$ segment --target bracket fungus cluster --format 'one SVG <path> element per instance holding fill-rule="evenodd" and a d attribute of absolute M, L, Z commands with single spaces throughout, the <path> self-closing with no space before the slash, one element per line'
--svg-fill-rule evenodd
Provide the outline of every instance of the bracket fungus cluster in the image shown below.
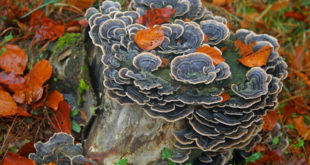
<path fill-rule="evenodd" d="M 87 160 L 83 155 L 83 148 L 81 143 L 74 144 L 74 137 L 69 134 L 64 133 L 60 132 L 62 133 L 55 133 L 48 141 L 44 143 L 40 142 L 35 143 L 34 148 L 35 146 L 36 152 L 37 153 L 32 153 L 28 156 L 35 161 L 36 165 L 55 164 L 66 164 L 70 165 L 83 164 L 96 164 L 95 162 L 91 160 Z"/>
<path fill-rule="evenodd" d="M 261 138 L 258 133 L 262 127 L 262 117 L 269 110 L 273 110 L 277 105 L 277 97 L 282 87 L 282 82 L 287 76 L 287 65 L 278 53 L 279 45 L 276 39 L 266 34 L 259 34 L 243 29 L 238 30 L 234 33 L 229 30 L 226 19 L 219 16 L 214 16 L 211 12 L 204 8 L 199 0 L 133 0 L 130 4 L 127 11 L 121 11 L 120 3 L 109 1 L 104 1 L 99 10 L 90 7 L 86 13 L 90 28 L 89 34 L 94 44 L 102 49 L 102 61 L 105 66 L 104 73 L 104 85 L 109 96 L 121 104 L 129 104 L 134 103 L 143 106 L 146 113 L 153 118 L 159 118 L 172 122 L 183 119 L 187 121 L 187 127 L 182 130 L 175 130 L 174 134 L 177 141 L 175 145 L 178 149 L 171 160 L 177 162 L 185 162 L 188 158 L 191 150 L 201 150 L 200 162 L 207 164 L 225 164 L 231 157 L 233 150 L 249 151 Z M 168 9 L 173 10 L 171 18 L 146 25 L 142 23 L 141 17 L 145 18 L 147 13 L 160 9 Z"/>

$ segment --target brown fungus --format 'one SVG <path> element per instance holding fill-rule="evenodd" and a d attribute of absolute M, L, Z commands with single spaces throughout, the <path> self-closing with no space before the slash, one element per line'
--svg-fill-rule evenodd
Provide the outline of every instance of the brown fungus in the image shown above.
<path fill-rule="evenodd" d="M 225 18 L 213 15 L 211 11 L 204 8 L 199 0 L 132 0 L 129 5 L 129 11 L 122 11 L 119 3 L 107 0 L 102 3 L 99 11 L 94 8 L 90 8 L 86 12 L 90 28 L 89 34 L 92 42 L 102 50 L 102 61 L 104 65 L 103 80 L 107 95 L 121 104 L 133 103 L 141 105 L 150 117 L 163 119 L 169 122 L 181 120 L 185 122 L 184 128 L 173 132 L 177 141 L 175 147 L 180 149 L 171 160 L 179 163 L 184 162 L 191 156 L 190 150 L 196 150 L 201 152 L 201 157 L 196 161 L 206 164 L 226 164 L 234 151 L 242 153 L 250 150 L 261 138 L 258 134 L 263 126 L 262 117 L 270 110 L 275 109 L 278 104 L 277 97 L 282 87 L 282 82 L 287 76 L 287 65 L 278 53 L 279 45 L 276 39 L 266 34 L 257 34 L 245 29 L 238 29 L 236 33 L 230 32 Z M 153 49 L 146 51 L 141 49 L 134 40 L 137 32 L 148 28 L 143 25 L 137 24 L 136 20 L 146 12 L 155 8 L 172 8 L 177 10 L 171 17 L 171 22 L 161 24 L 164 36 L 163 42 Z M 240 58 L 241 51 L 233 49 L 236 39 L 243 44 L 240 45 L 249 45 L 254 53 L 266 46 L 271 47 L 266 64 L 259 67 L 245 67 L 235 60 Z M 214 57 L 206 52 L 196 52 L 196 50 L 207 44 L 215 48 L 228 48 L 223 52 L 217 49 L 218 53 L 225 60 L 214 64 Z M 231 97 L 224 101 L 220 94 L 224 91 Z M 164 68 L 160 66 L 165 58 L 171 63 L 166 63 Z"/>

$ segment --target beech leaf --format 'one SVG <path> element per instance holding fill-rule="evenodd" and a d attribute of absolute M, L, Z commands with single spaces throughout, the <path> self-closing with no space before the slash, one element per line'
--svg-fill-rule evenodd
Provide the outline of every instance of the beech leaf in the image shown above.
<path fill-rule="evenodd" d="M 57 110 L 58 106 L 59 103 L 64 100 L 63 95 L 59 92 L 56 90 L 51 91 L 47 96 L 46 103 L 46 105 L 54 110 Z"/>
<path fill-rule="evenodd" d="M 18 109 L 17 105 L 14 100 L 10 94 L 10 93 L 7 92 L 2 89 L 0 89 L 0 117 L 6 117 L 14 115 L 17 113 L 17 107 Z"/>
<path fill-rule="evenodd" d="M 222 57 L 221 52 L 219 49 L 212 47 L 208 45 L 204 45 L 206 46 L 203 46 L 197 49 L 196 52 L 200 52 L 204 53 L 208 55 L 212 58 L 213 64 L 216 65 L 226 60 Z"/>
<path fill-rule="evenodd" d="M 28 57 L 24 50 L 20 48 L 20 47 L 16 45 L 6 44 L 4 47 L 6 51 L 3 52 L 0 57 L 0 68 L 4 70 L 9 72 L 13 72 L 20 75 L 23 74 L 26 67 L 28 61 Z"/>
<path fill-rule="evenodd" d="M 270 54 L 272 50 L 272 47 L 270 46 L 264 46 L 259 50 L 255 52 L 250 54 L 251 55 L 244 56 L 240 59 L 237 60 L 245 66 L 250 67 L 259 67 L 265 65 L 266 65 L 267 62 Z"/>
<path fill-rule="evenodd" d="M 263 126 L 263 130 L 267 130 L 272 131 L 277 123 L 278 117 L 277 111 L 273 110 L 274 111 L 269 111 L 268 114 L 263 117 L 264 124 Z"/>
<path fill-rule="evenodd" d="M 63 132 L 71 134 L 71 129 L 70 112 L 70 106 L 67 102 L 63 101 L 61 101 L 58 105 L 58 109 L 57 111 L 53 111 L 51 116 L 51 120 L 50 122 L 52 129 L 56 131 L 57 132 Z"/>
<path fill-rule="evenodd" d="M 159 46 L 163 43 L 164 39 L 164 32 L 161 26 L 158 26 L 150 29 L 146 29 L 140 30 L 137 32 L 135 37 L 134 40 L 141 49 L 148 50 L 152 50 Z"/>
<path fill-rule="evenodd" d="M 171 8 L 154 8 L 146 11 L 145 14 L 137 19 L 136 18 L 136 23 L 145 25 L 146 26 L 150 28 L 152 28 L 155 24 L 159 25 L 161 24 L 169 21 L 171 16 L 176 12 L 176 10 Z"/>

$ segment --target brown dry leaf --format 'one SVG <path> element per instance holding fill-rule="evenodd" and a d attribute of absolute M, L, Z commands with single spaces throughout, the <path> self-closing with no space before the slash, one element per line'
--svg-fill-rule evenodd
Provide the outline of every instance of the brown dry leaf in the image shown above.
<path fill-rule="evenodd" d="M 273 110 L 274 111 L 269 111 L 268 114 L 263 117 L 263 120 L 264 122 L 262 130 L 266 131 L 267 130 L 272 131 L 277 123 L 278 117 L 277 111 Z"/>
<path fill-rule="evenodd" d="M 14 115 L 17 113 L 17 107 L 18 109 L 17 105 L 14 100 L 10 94 L 10 93 L 7 92 L 2 89 L 0 89 L 0 117 L 6 117 Z"/>
<path fill-rule="evenodd" d="M 58 109 L 57 111 L 53 111 L 52 114 L 50 123 L 53 130 L 54 130 L 57 132 L 63 132 L 71 134 L 71 128 L 70 111 L 70 106 L 67 102 L 63 101 L 61 101 L 58 105 Z"/>
<path fill-rule="evenodd" d="M 22 156 L 29 157 L 27 156 L 31 153 L 35 153 L 36 151 L 34 147 L 34 143 L 33 142 L 29 142 L 25 144 L 24 144 L 20 150 L 19 149 L 18 154 L 20 154 Z"/>
<path fill-rule="evenodd" d="M 297 117 L 292 119 L 294 125 L 296 130 L 297 130 L 297 133 L 306 140 L 310 140 L 310 129 L 306 124 L 304 121 L 303 116 L 299 116 Z"/>
<path fill-rule="evenodd" d="M 16 154 L 12 152 L 7 152 L 7 153 L 4 158 L 2 164 L 3 165 L 35 165 L 35 164 L 34 160 L 26 158 L 26 157 L 21 156 L 18 154 Z"/>
<path fill-rule="evenodd" d="M 270 46 L 264 46 L 259 50 L 247 56 L 244 56 L 240 59 L 237 60 L 245 66 L 250 67 L 259 67 L 265 65 L 266 65 L 267 62 L 270 54 L 272 50 L 272 47 Z"/>
<path fill-rule="evenodd" d="M 152 50 L 161 45 L 164 40 L 164 32 L 161 26 L 158 26 L 150 29 L 146 29 L 140 30 L 137 32 L 135 37 L 134 40 L 141 49 L 148 50 Z"/>
<path fill-rule="evenodd" d="M 54 110 L 57 110 L 58 106 L 59 103 L 64 100 L 63 95 L 59 92 L 56 90 L 54 90 L 48 94 L 47 97 L 46 101 L 46 105 Z"/>
<path fill-rule="evenodd" d="M 13 96 L 13 97 L 16 102 L 21 104 L 25 102 L 26 100 L 27 104 L 29 104 L 34 103 L 41 99 L 42 96 L 44 91 L 42 86 L 28 86 L 28 87 L 22 90 L 18 91 L 15 92 Z"/>
<path fill-rule="evenodd" d="M 17 45 L 16 45 L 7 44 L 3 47 L 6 51 L 1 54 L 0 59 L 0 68 L 4 70 L 9 72 L 13 72 L 16 74 L 23 74 L 26 67 L 28 61 L 28 57 L 24 50 L 22 49 Z"/>
<path fill-rule="evenodd" d="M 222 57 L 221 52 L 219 49 L 206 45 L 204 46 L 203 46 L 197 49 L 196 52 L 200 52 L 204 53 L 208 55 L 212 58 L 213 64 L 216 65 L 226 60 Z"/>

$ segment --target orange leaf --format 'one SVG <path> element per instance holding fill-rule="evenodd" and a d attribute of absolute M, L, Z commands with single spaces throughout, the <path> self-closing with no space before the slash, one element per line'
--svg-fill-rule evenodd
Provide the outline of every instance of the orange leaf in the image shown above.
<path fill-rule="evenodd" d="M 17 105 L 14 100 L 10 94 L 10 93 L 7 92 L 2 89 L 0 89 L 0 117 L 6 117 L 14 115 L 17 113 L 17 107 L 18 109 Z"/>
<path fill-rule="evenodd" d="M 272 131 L 277 123 L 278 117 L 277 111 L 273 110 L 274 111 L 269 111 L 268 114 L 263 117 L 264 125 L 263 123 L 263 128 L 264 132 L 266 130 Z"/>
<path fill-rule="evenodd" d="M 68 103 L 64 101 L 61 101 L 58 106 L 58 110 L 57 111 L 53 111 L 52 114 L 51 119 L 51 123 L 50 123 L 53 130 L 54 130 L 57 132 L 63 132 L 71 134 L 71 129 L 70 112 L 70 107 Z"/>
<path fill-rule="evenodd" d="M 43 164 L 46 165 L 58 165 L 52 162 L 51 162 L 47 164 Z"/>
<path fill-rule="evenodd" d="M 54 110 L 57 110 L 59 102 L 63 101 L 64 99 L 62 94 L 56 90 L 54 90 L 48 94 L 46 102 L 46 105 Z"/>
<path fill-rule="evenodd" d="M 149 29 L 146 29 L 140 30 L 137 32 L 135 37 L 134 40 L 140 48 L 146 50 L 150 50 L 154 49 L 160 45 L 161 45 L 164 40 L 164 32 L 161 26 L 157 26 L 157 27 Z"/>
<path fill-rule="evenodd" d="M 16 154 L 12 152 L 7 152 L 7 153 L 2 163 L 2 165 L 35 165 L 35 164 L 34 160 L 26 158 L 26 157 L 21 156 L 18 154 Z"/>
<path fill-rule="evenodd" d="M 244 56 L 240 59 L 238 59 L 239 62 L 248 67 L 259 67 L 265 65 L 266 65 L 267 62 L 270 54 L 272 50 L 272 47 L 270 46 L 264 46 L 259 50 L 247 56 Z"/>
<path fill-rule="evenodd" d="M 231 98 L 231 97 L 225 90 L 218 96 L 220 96 L 224 99 L 220 102 L 222 103 L 225 102 Z"/>
<path fill-rule="evenodd" d="M 136 18 L 136 23 L 145 25 L 146 26 L 150 28 L 152 28 L 155 24 L 159 25 L 161 24 L 169 21 L 171 16 L 176 12 L 176 10 L 171 8 L 152 8 L 154 9 L 150 9 L 145 12 L 145 14 L 137 19 Z"/>
<path fill-rule="evenodd" d="M 250 44 L 245 44 L 239 39 L 235 41 L 234 44 L 236 47 L 234 48 L 238 48 L 241 53 L 240 55 L 241 57 L 249 55 L 253 52 L 253 48 L 252 48 L 255 44 L 255 42 L 253 42 Z"/>
<path fill-rule="evenodd" d="M 204 46 L 203 46 L 197 49 L 196 52 L 200 52 L 204 53 L 208 55 L 212 58 L 213 64 L 216 65 L 226 60 L 222 57 L 221 52 L 220 50 L 214 47 L 211 47 L 207 45 L 206 45 Z"/>
<path fill-rule="evenodd" d="M 18 91 L 15 92 L 13 96 L 13 97 L 16 102 L 21 104 L 25 102 L 25 101 L 29 104 L 34 103 L 41 99 L 42 96 L 44 91 L 42 87 L 40 86 L 28 86 L 28 87 L 22 90 Z"/>
<path fill-rule="evenodd" d="M 57 23 L 53 20 L 45 16 L 44 12 L 40 11 L 42 10 L 37 10 L 31 14 L 30 26 L 29 31 L 32 32 L 34 31 L 35 33 L 34 39 L 32 43 L 33 44 L 39 41 L 45 40 L 49 40 L 53 41 L 62 36 L 65 30 L 65 26 L 59 23 Z"/>
<path fill-rule="evenodd" d="M 280 149 L 276 149 L 272 151 L 269 150 L 265 151 L 263 157 L 256 161 L 257 162 L 252 163 L 248 163 L 248 165 L 255 165 L 270 164 L 270 163 L 273 164 L 273 163 L 278 164 L 285 164 L 284 162 L 285 158 L 281 150 Z"/>
<path fill-rule="evenodd" d="M 20 48 L 16 45 L 6 44 L 4 47 L 6 51 L 1 54 L 0 59 L 0 68 L 4 69 L 4 70 L 9 72 L 13 72 L 17 74 L 23 74 L 26 67 L 28 61 L 28 57 L 24 50 Z"/>
<path fill-rule="evenodd" d="M 14 92 L 15 91 L 21 90 L 25 88 L 26 87 L 24 78 L 18 75 L 17 75 L 13 72 L 7 72 L 4 71 L 0 72 L 0 83 L 5 85 L 8 86 L 9 89 Z"/>
<path fill-rule="evenodd" d="M 45 59 L 36 63 L 32 70 L 25 76 L 25 78 L 27 85 L 32 86 L 39 86 L 41 87 L 44 83 L 46 81 L 51 78 L 52 72 L 52 67 L 50 63 L 46 60 Z"/>
<path fill-rule="evenodd" d="M 296 130 L 297 130 L 297 133 L 306 140 L 310 140 L 310 128 L 306 125 L 304 121 L 303 116 L 299 116 L 297 117 L 292 119 L 294 125 Z"/>

